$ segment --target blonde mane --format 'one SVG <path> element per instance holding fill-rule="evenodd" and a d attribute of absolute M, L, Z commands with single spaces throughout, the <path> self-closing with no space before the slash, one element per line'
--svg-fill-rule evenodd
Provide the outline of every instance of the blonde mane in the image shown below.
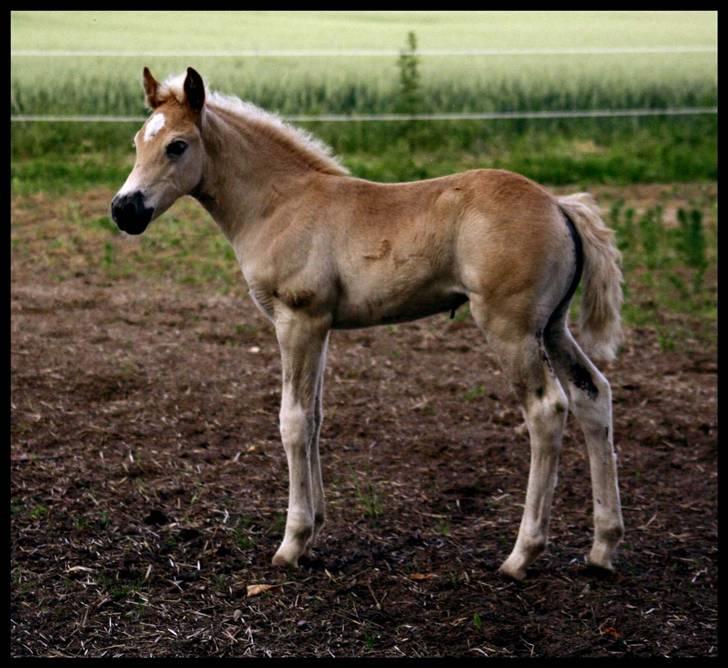
<path fill-rule="evenodd" d="M 312 168 L 327 174 L 348 175 L 349 171 L 341 164 L 329 146 L 306 130 L 292 126 L 275 114 L 237 97 L 209 90 L 205 83 L 205 93 L 206 105 L 215 110 L 226 112 L 240 120 L 252 125 L 269 137 L 302 159 Z M 172 97 L 183 104 L 185 95 L 183 89 L 185 73 L 167 79 L 160 86 L 157 93 L 159 101 L 163 101 Z"/>

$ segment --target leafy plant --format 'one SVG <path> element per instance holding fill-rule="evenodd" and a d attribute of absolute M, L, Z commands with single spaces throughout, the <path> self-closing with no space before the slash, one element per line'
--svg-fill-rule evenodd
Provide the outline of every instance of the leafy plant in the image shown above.
<path fill-rule="evenodd" d="M 245 550 L 252 548 L 255 544 L 255 542 L 244 530 L 240 529 L 235 529 L 233 533 L 235 543 L 240 549 Z"/>
<path fill-rule="evenodd" d="M 655 208 L 650 208 L 645 211 L 639 220 L 638 225 L 645 264 L 648 269 L 654 269 L 659 266 L 660 258 L 660 247 L 662 227 L 662 220 L 657 216 L 658 210 Z"/>
<path fill-rule="evenodd" d="M 693 292 L 698 293 L 702 286 L 705 272 L 708 266 L 706 254 L 706 242 L 703 224 L 703 212 L 694 208 L 687 212 L 680 207 L 678 214 L 681 236 L 678 247 L 686 264 L 694 270 L 693 279 Z"/>
<path fill-rule="evenodd" d="M 473 401 L 484 396 L 486 391 L 482 385 L 477 385 L 466 391 L 463 398 L 467 401 Z"/>
<path fill-rule="evenodd" d="M 46 517 L 49 511 L 45 505 L 39 504 L 33 508 L 30 512 L 30 517 L 34 520 L 38 520 Z"/>
<path fill-rule="evenodd" d="M 368 479 L 364 486 L 360 486 L 356 476 L 353 479 L 357 496 L 366 516 L 372 519 L 378 519 L 381 515 L 383 511 L 383 505 L 380 497 L 373 483 Z"/>

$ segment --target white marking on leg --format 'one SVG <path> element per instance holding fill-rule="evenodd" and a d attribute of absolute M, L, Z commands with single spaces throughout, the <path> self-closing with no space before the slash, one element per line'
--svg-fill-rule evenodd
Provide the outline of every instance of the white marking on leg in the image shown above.
<path fill-rule="evenodd" d="M 164 114 L 155 112 L 147 122 L 143 137 L 145 142 L 150 140 L 164 127 L 166 120 Z"/>
<path fill-rule="evenodd" d="M 531 443 L 531 459 L 525 505 L 517 539 L 512 553 L 500 568 L 502 572 L 517 579 L 525 577 L 526 569 L 543 551 L 547 544 L 551 504 L 557 480 L 557 468 L 563 430 L 568 403 L 564 392 L 556 378 L 551 375 L 542 397 L 529 396 L 527 409 L 523 413 L 528 426 Z"/>
<path fill-rule="evenodd" d="M 589 458 L 592 483 L 594 514 L 594 542 L 588 560 L 592 564 L 609 570 L 613 569 L 612 558 L 622 537 L 624 529 L 618 483 L 616 454 L 613 447 L 613 437 L 611 407 L 611 391 L 608 381 L 599 371 L 592 367 L 589 370 L 598 393 L 595 398 L 591 398 L 578 388 L 570 384 L 569 388 L 573 398 L 572 404 L 574 413 L 584 433 Z"/>
<path fill-rule="evenodd" d="M 323 362 L 330 322 L 330 318 L 312 319 L 304 314 L 296 314 L 282 306 L 276 312 L 276 334 L 280 346 L 283 384 L 280 418 L 281 436 L 288 460 L 289 474 L 289 506 L 284 539 L 273 559 L 273 565 L 296 565 L 300 556 L 309 550 L 315 529 L 316 506 L 313 486 L 317 484 L 314 473 L 319 464 L 313 462 L 312 451 L 317 429 L 316 407 L 317 384 L 323 369 Z"/>
<path fill-rule="evenodd" d="M 308 415 L 303 406 L 294 400 L 292 389 L 287 383 L 283 391 L 280 415 L 280 432 L 287 458 L 289 473 L 289 501 L 284 539 L 274 558 L 273 563 L 297 565 L 298 558 L 304 551 L 313 533 L 314 517 L 310 456 L 310 443 L 313 427 L 313 416 Z"/>

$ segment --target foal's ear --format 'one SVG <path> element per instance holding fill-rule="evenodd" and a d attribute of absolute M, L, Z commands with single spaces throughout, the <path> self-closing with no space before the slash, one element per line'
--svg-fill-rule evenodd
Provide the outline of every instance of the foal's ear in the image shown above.
<path fill-rule="evenodd" d="M 153 76 L 148 68 L 145 66 L 143 70 L 143 85 L 145 93 L 145 101 L 148 107 L 152 109 L 156 108 L 160 103 L 158 96 L 158 92 L 159 84 Z"/>
<path fill-rule="evenodd" d="M 184 83 L 184 90 L 187 103 L 194 112 L 200 113 L 204 105 L 205 99 L 205 90 L 204 83 L 200 75 L 192 68 L 188 66 L 186 77 Z"/>

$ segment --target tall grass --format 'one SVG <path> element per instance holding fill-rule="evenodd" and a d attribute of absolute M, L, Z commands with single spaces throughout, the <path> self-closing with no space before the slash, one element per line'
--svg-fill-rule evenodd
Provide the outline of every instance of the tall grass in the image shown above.
<path fill-rule="evenodd" d="M 194 65 L 206 75 L 212 88 L 239 96 L 280 114 L 495 111 L 649 108 L 716 105 L 718 99 L 714 56 L 710 54 L 648 55 L 638 58 L 592 56 L 535 58 L 423 58 L 417 54 L 418 37 L 411 30 L 399 59 L 274 59 L 203 59 Z M 715 179 L 717 118 L 710 116 L 536 120 L 349 123 L 310 123 L 308 128 L 331 145 L 356 175 L 381 181 L 400 181 L 436 176 L 465 168 L 488 167 L 512 169 L 549 184 Z M 46 187 L 56 189 L 119 181 L 130 163 L 129 139 L 138 124 L 69 126 L 60 124 L 23 126 L 12 126 L 12 184 L 16 193 Z M 40 60 L 17 58 L 12 62 L 11 113 L 145 115 L 140 85 L 141 59 Z M 152 65 L 159 77 L 184 69 L 180 59 L 154 58 Z M 442 25 L 454 20 L 448 15 L 424 15 L 418 20 Z M 388 15 L 367 15 L 367 21 L 384 21 Z M 113 19 L 128 23 L 132 18 L 124 16 Z M 470 34 L 461 21 L 461 35 Z"/>
<path fill-rule="evenodd" d="M 294 66 L 285 59 L 234 60 L 226 61 L 200 58 L 159 62 L 101 59 L 97 61 L 60 59 L 61 63 L 13 60 L 11 75 L 11 114 L 144 114 L 141 86 L 141 68 L 147 63 L 158 78 L 184 71 L 187 65 L 194 65 L 214 89 L 237 96 L 283 114 L 352 113 L 388 113 L 401 109 L 402 98 L 396 59 L 330 59 L 328 66 L 318 63 L 312 68 Z M 501 59 L 421 58 L 417 69 L 422 112 L 557 110 L 569 109 L 662 108 L 673 106 L 707 106 L 717 104 L 717 83 L 714 59 L 709 53 L 642 57 L 636 62 L 613 61 L 597 56 L 541 61 L 531 58 L 508 62 Z"/>

